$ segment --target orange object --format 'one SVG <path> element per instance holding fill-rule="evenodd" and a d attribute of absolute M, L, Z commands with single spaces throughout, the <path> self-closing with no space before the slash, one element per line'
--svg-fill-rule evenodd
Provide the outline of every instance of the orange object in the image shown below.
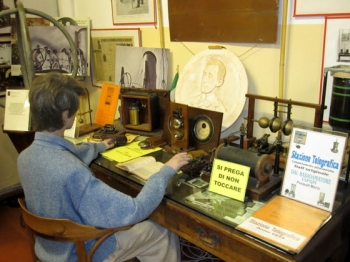
<path fill-rule="evenodd" d="M 103 83 L 105 84 L 102 84 L 101 92 L 97 109 L 97 111 L 95 119 L 95 123 L 102 125 L 110 124 L 114 123 L 116 108 L 117 107 L 120 90 L 120 86 L 111 84 Z"/>

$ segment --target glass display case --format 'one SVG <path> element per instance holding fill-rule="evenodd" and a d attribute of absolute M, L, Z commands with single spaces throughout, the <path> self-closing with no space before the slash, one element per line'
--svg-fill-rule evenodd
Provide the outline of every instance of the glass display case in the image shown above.
<path fill-rule="evenodd" d="M 332 214 L 332 218 L 309 242 L 299 254 L 293 254 L 247 235 L 234 228 L 241 223 L 273 197 L 280 194 L 279 187 L 267 197 L 258 201 L 246 197 L 243 202 L 226 197 L 209 191 L 207 178 L 202 178 L 198 175 L 189 175 L 180 171 L 169 181 L 163 201 L 150 218 L 171 230 L 187 240 L 224 260 L 228 261 L 233 255 L 241 257 L 239 261 L 309 261 L 318 257 L 330 257 L 343 243 L 342 236 L 348 235 L 343 223 L 350 214 L 350 206 L 345 204 L 349 198 L 349 191 L 344 183 L 340 181 L 334 210 Z M 108 160 L 101 156 L 92 163 L 91 168 L 97 177 L 116 189 L 135 197 L 141 189 L 144 181 L 116 167 L 117 162 Z M 167 152 L 159 151 L 151 154 L 158 160 L 165 163 L 173 155 Z M 323 246 L 327 243 L 327 248 L 320 249 L 322 254 L 313 252 L 314 248 Z M 259 257 L 269 260 L 250 260 Z M 340 240 L 333 242 L 329 240 L 334 238 Z M 336 232 L 340 236 L 335 236 L 332 232 Z"/>

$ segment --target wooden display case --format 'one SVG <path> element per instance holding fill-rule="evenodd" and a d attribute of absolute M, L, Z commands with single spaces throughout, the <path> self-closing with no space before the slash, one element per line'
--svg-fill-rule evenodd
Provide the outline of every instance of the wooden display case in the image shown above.
<path fill-rule="evenodd" d="M 160 122 L 160 118 L 158 113 L 160 109 L 158 103 L 158 95 L 155 93 L 128 92 L 128 93 L 121 94 L 121 103 L 122 111 L 121 113 L 122 117 L 122 121 L 124 128 L 129 129 L 147 131 L 151 131 L 159 128 Z"/>

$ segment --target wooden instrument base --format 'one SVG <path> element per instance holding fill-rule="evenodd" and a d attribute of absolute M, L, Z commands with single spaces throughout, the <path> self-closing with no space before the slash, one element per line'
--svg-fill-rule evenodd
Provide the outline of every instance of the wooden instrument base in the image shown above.
<path fill-rule="evenodd" d="M 193 147 L 187 147 L 186 149 L 171 145 L 166 145 L 164 148 L 165 151 L 171 153 L 175 154 L 183 152 L 188 152 L 196 149 Z"/>
<path fill-rule="evenodd" d="M 264 185 L 259 188 L 256 188 L 257 181 L 258 180 L 250 176 L 249 179 L 246 194 L 249 197 L 254 200 L 261 200 L 268 196 L 269 194 L 281 186 L 282 178 L 281 176 L 276 176 L 270 175 L 269 179 L 270 181 Z"/>
<path fill-rule="evenodd" d="M 97 130 L 102 128 L 102 126 L 98 124 L 93 123 L 87 124 L 77 127 L 76 129 L 78 130 L 76 131 L 79 137 L 93 132 Z"/>

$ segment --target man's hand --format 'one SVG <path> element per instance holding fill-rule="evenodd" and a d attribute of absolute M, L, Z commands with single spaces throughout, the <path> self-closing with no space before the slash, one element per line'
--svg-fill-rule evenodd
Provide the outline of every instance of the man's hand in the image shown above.
<path fill-rule="evenodd" d="M 173 156 L 169 161 L 164 164 L 171 167 L 176 171 L 177 171 L 183 166 L 189 163 L 190 159 L 190 156 L 185 152 L 181 153 L 179 153 Z"/>
<path fill-rule="evenodd" d="M 106 146 L 106 150 L 107 150 L 114 147 L 115 145 L 114 140 L 112 139 L 106 139 L 101 142 L 104 143 Z"/>

